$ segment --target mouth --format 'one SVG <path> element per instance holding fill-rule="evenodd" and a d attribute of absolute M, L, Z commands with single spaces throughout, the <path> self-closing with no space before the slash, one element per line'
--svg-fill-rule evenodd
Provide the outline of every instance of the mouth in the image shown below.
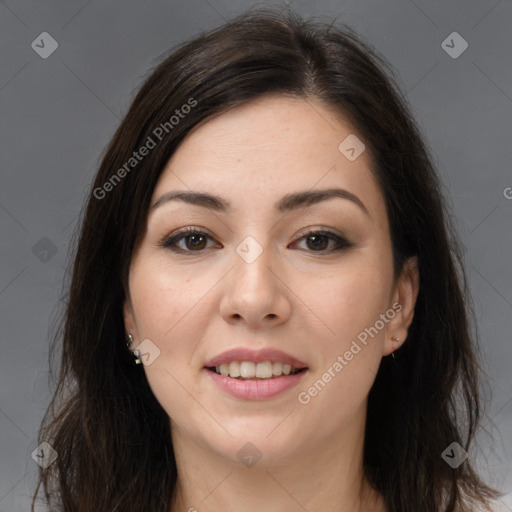
<path fill-rule="evenodd" d="M 259 381 L 262 380 L 271 380 L 304 372 L 309 368 L 305 367 L 295 367 L 287 363 L 279 361 L 265 361 L 261 362 L 245 361 L 233 361 L 219 365 L 204 367 L 208 370 L 219 375 L 242 381 L 253 380 Z"/>
<path fill-rule="evenodd" d="M 239 400 L 266 400 L 283 395 L 299 384 L 309 370 L 308 366 L 303 362 L 280 350 L 269 347 L 257 351 L 243 347 L 239 347 L 225 352 L 209 360 L 204 364 L 203 371 L 209 376 L 216 387 L 226 394 Z"/>

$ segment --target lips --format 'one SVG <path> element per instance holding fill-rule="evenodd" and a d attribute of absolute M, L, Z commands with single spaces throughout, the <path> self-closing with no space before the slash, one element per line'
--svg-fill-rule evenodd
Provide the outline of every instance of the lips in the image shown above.
<path fill-rule="evenodd" d="M 228 364 L 224 363 L 209 370 L 215 371 L 218 375 L 228 376 L 232 378 L 245 379 L 257 378 L 262 379 L 275 378 L 284 375 L 294 374 L 304 370 L 306 368 L 295 368 L 290 365 L 285 363 L 268 361 L 256 363 L 249 361 L 233 361 Z"/>
<path fill-rule="evenodd" d="M 205 365 L 206 368 L 214 368 L 223 364 L 229 364 L 234 361 L 242 362 L 244 361 L 256 363 L 271 362 L 279 362 L 283 364 L 287 364 L 296 369 L 307 368 L 307 364 L 280 350 L 268 348 L 257 351 L 244 348 L 237 348 L 225 352 L 207 361 Z"/>
<path fill-rule="evenodd" d="M 240 348 L 225 352 L 207 361 L 203 370 L 222 391 L 235 398 L 245 400 L 263 400 L 275 397 L 295 387 L 308 371 L 308 366 L 303 362 L 279 350 L 269 348 L 256 351 L 244 348 Z"/>

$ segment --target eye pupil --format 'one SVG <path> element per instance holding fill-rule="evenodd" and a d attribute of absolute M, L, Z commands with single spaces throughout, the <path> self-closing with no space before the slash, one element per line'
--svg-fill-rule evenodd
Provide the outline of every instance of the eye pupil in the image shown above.
<path fill-rule="evenodd" d="M 190 241 L 189 242 L 193 240 L 202 239 L 203 244 L 204 242 L 204 238 L 202 235 L 194 234 L 192 235 L 190 235 L 186 238 Z M 196 249 L 199 248 L 201 249 L 203 247 L 200 247 L 201 243 L 200 241 L 199 244 L 192 242 L 191 247 Z"/>
<path fill-rule="evenodd" d="M 329 238 L 324 235 L 312 235 L 308 237 L 309 241 L 313 240 L 313 244 L 312 247 L 318 249 L 325 249 L 328 244 L 328 239 Z"/>

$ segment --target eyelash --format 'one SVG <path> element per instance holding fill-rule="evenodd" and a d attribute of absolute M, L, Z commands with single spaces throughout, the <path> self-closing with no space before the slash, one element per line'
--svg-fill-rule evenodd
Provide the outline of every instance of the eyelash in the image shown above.
<path fill-rule="evenodd" d="M 205 249 L 195 251 L 177 247 L 177 242 L 192 235 L 199 235 L 208 237 L 209 239 L 213 239 L 209 234 L 196 228 L 190 227 L 186 227 L 180 229 L 176 232 L 159 243 L 159 245 L 176 253 L 202 253 Z M 317 251 L 309 250 L 308 252 L 323 254 L 329 254 L 353 247 L 354 245 L 344 238 L 331 231 L 325 230 L 310 230 L 306 232 L 298 239 L 293 243 L 306 239 L 312 235 L 319 236 L 324 236 L 335 241 L 337 245 L 334 249 Z"/>

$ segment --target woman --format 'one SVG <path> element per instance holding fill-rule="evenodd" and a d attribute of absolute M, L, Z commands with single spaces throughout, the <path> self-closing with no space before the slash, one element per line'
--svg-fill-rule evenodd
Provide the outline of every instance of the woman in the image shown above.
<path fill-rule="evenodd" d="M 62 363 L 58 389 L 41 427 L 40 440 L 49 442 L 59 456 L 40 476 L 47 501 L 70 511 L 260 511 L 329 510 L 387 512 L 473 511 L 487 506 L 499 494 L 480 480 L 467 453 L 479 420 L 478 369 L 459 251 L 428 152 L 384 61 L 350 32 L 267 11 L 248 13 L 179 47 L 159 65 L 144 83 L 107 149 L 93 184 L 81 227 L 64 324 Z"/>

